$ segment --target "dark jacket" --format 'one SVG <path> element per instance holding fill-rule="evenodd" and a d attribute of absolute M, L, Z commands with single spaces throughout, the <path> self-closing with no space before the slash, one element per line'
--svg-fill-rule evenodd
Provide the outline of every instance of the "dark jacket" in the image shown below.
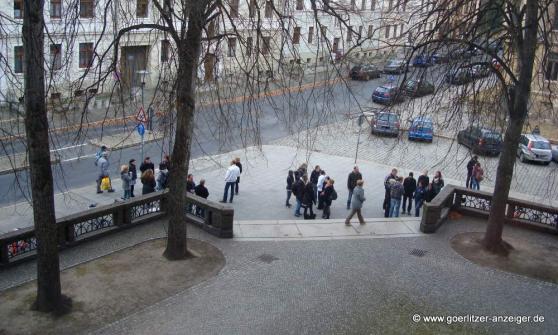
<path fill-rule="evenodd" d="M 332 186 L 328 186 L 324 188 L 323 193 L 324 193 L 322 197 L 323 200 L 325 205 L 327 206 L 331 206 L 332 202 L 332 196 L 334 189 L 334 187 Z"/>
<path fill-rule="evenodd" d="M 241 174 L 243 169 L 242 168 L 242 164 L 239 162 L 234 164 L 239 168 L 240 173 L 238 177 L 237 178 L 237 182 L 241 181 L 240 180 L 240 174 Z"/>
<path fill-rule="evenodd" d="M 209 195 L 208 189 L 203 185 L 200 185 L 200 184 L 196 186 L 194 190 L 195 191 L 195 195 L 202 197 L 202 198 L 207 199 Z"/>
<path fill-rule="evenodd" d="M 320 172 L 314 170 L 311 172 L 310 181 L 313 185 L 317 185 L 319 176 L 320 176 Z"/>
<path fill-rule="evenodd" d="M 309 183 L 307 183 L 304 187 L 303 201 L 302 201 L 304 205 L 309 206 L 310 206 L 316 203 L 316 192 L 314 192 L 313 184 Z"/>
<path fill-rule="evenodd" d="M 417 185 L 421 183 L 424 188 L 427 188 L 429 184 L 429 177 L 424 175 L 420 175 L 418 178 L 417 183 Z"/>
<path fill-rule="evenodd" d="M 155 167 L 153 163 L 148 163 L 142 162 L 141 166 L 140 164 L 140 169 L 141 173 L 145 172 L 146 170 L 150 169 L 154 171 L 155 171 Z"/>
<path fill-rule="evenodd" d="M 349 190 L 353 190 L 356 186 L 356 182 L 361 179 L 362 179 L 362 176 L 360 172 L 355 173 L 353 170 L 348 176 L 347 187 Z"/>
<path fill-rule="evenodd" d="M 476 160 L 472 159 L 468 162 L 467 166 L 467 170 L 469 175 L 471 175 L 474 167 L 477 162 Z"/>
<path fill-rule="evenodd" d="M 129 164 L 129 173 L 131 174 L 131 178 L 132 180 L 136 180 L 137 178 L 137 169 L 135 164 Z"/>
<path fill-rule="evenodd" d="M 416 180 L 412 177 L 408 176 L 410 177 L 405 178 L 403 185 L 404 187 L 404 194 L 407 196 L 412 196 L 416 189 L 417 185 L 417 184 Z"/>
<path fill-rule="evenodd" d="M 151 193 L 155 191 L 156 183 L 156 182 L 155 178 L 148 178 L 150 179 L 145 178 L 141 178 L 141 181 L 143 185 L 142 190 L 142 194 L 146 194 Z"/>
<path fill-rule="evenodd" d="M 286 181 L 287 183 L 286 189 L 288 190 L 292 190 L 292 187 L 294 182 L 294 178 L 290 176 L 288 176 Z"/>
<path fill-rule="evenodd" d="M 426 200 L 426 195 L 427 191 L 425 187 L 418 187 L 415 191 L 414 197 L 415 201 L 415 202 L 424 201 Z"/>
<path fill-rule="evenodd" d="M 190 181 L 187 180 L 186 187 L 187 192 L 194 193 L 195 191 L 196 186 L 194 182 Z"/>
<path fill-rule="evenodd" d="M 403 196 L 404 190 L 403 185 L 399 182 L 397 182 L 393 184 L 390 189 L 390 198 L 392 199 L 396 199 L 401 200 L 402 196 Z"/>
<path fill-rule="evenodd" d="M 302 180 L 299 179 L 294 183 L 292 187 L 292 191 L 298 201 L 302 202 L 303 200 L 304 194 L 304 190 L 305 186 Z"/>
<path fill-rule="evenodd" d="M 438 179 L 434 178 L 432 182 L 432 192 L 433 196 L 432 198 L 438 194 L 444 186 L 444 180 L 441 178 Z"/>

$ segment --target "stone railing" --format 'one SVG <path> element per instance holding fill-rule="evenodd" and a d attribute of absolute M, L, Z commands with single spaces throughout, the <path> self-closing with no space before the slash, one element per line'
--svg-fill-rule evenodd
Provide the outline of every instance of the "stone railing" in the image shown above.
<path fill-rule="evenodd" d="M 487 192 L 479 191 L 475 191 L 467 188 L 451 185 L 447 185 L 430 203 L 426 203 L 424 207 L 420 228 L 423 233 L 434 233 L 445 221 L 450 211 L 455 211 L 461 214 L 483 218 L 488 218 L 491 206 L 492 194 Z M 505 223 L 552 233 L 558 233 L 558 208 L 546 206 L 531 202 L 512 198 L 509 198 L 507 202 Z"/>
<path fill-rule="evenodd" d="M 92 209 L 61 218 L 57 220 L 59 248 L 64 248 L 73 246 L 87 240 L 100 237 L 145 222 L 161 218 L 166 215 L 167 191 L 163 191 L 136 197 L 131 200 L 121 202 Z M 233 209 L 211 201 L 189 194 L 186 199 L 185 217 L 191 222 L 212 234 L 222 238 L 231 238 L 233 234 Z M 37 245 L 34 228 L 30 227 L 12 232 L 0 235 L 0 267 L 15 263 L 35 257 Z"/>

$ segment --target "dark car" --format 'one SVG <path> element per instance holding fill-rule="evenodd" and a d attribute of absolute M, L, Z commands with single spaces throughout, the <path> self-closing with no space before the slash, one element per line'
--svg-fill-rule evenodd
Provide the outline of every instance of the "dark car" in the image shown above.
<path fill-rule="evenodd" d="M 358 65 L 353 67 L 350 71 L 350 75 L 351 79 L 356 80 L 369 80 L 373 78 L 379 78 L 380 76 L 380 70 L 374 65 Z"/>
<path fill-rule="evenodd" d="M 435 89 L 434 85 L 430 83 L 423 79 L 408 79 L 403 86 L 406 94 L 411 97 L 419 97 L 427 95 L 434 93 Z"/>
<path fill-rule="evenodd" d="M 416 56 L 413 59 L 412 65 L 415 67 L 428 67 L 434 64 L 433 58 L 431 56 L 424 54 L 420 54 Z"/>
<path fill-rule="evenodd" d="M 486 64 L 476 64 L 471 67 L 471 74 L 474 79 L 476 79 L 490 76 L 492 73 L 490 66 Z"/>
<path fill-rule="evenodd" d="M 472 152 L 480 154 L 486 154 L 497 155 L 500 153 L 502 145 L 502 135 L 493 129 L 476 126 L 471 126 L 459 132 L 457 138 L 458 143 L 470 148 Z"/>
<path fill-rule="evenodd" d="M 450 69 L 450 71 L 446 74 L 445 79 L 447 83 L 455 85 L 460 85 L 465 84 L 472 81 L 474 78 L 472 74 L 472 70 L 471 67 L 461 67 L 457 68 Z"/>
<path fill-rule="evenodd" d="M 421 140 L 429 142 L 433 142 L 433 125 L 432 120 L 428 117 L 423 116 L 419 116 L 414 119 L 411 124 L 408 131 L 408 140 Z"/>
<path fill-rule="evenodd" d="M 372 94 L 372 98 L 373 102 L 389 105 L 406 100 L 404 94 L 400 90 L 398 86 L 391 85 L 383 85 L 376 88 Z"/>
<path fill-rule="evenodd" d="M 380 134 L 385 135 L 398 136 L 400 130 L 400 126 L 399 117 L 397 114 L 386 112 L 380 112 L 375 115 L 370 123 L 371 125 L 371 134 Z"/>
<path fill-rule="evenodd" d="M 436 64 L 448 63 L 450 59 L 450 56 L 448 52 L 440 50 L 433 53 L 431 58 L 433 63 Z"/>
<path fill-rule="evenodd" d="M 384 67 L 383 70 L 384 73 L 395 74 L 401 74 L 407 72 L 408 70 L 407 64 L 405 60 L 399 59 L 392 59 L 387 62 Z"/>

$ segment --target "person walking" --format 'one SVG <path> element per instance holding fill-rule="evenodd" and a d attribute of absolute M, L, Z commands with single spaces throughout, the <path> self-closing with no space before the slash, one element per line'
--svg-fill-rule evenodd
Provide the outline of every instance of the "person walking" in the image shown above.
<path fill-rule="evenodd" d="M 286 207 L 289 208 L 291 207 L 290 200 L 292 193 L 292 189 L 294 182 L 294 173 L 291 169 L 290 171 L 289 169 L 288 174 L 286 181 L 287 185 L 286 188 L 287 192 L 287 196 L 285 204 Z"/>
<path fill-rule="evenodd" d="M 125 200 L 129 199 L 131 197 L 130 192 L 131 182 L 132 178 L 130 173 L 129 170 L 129 166 L 127 165 L 122 165 L 121 168 L 121 177 L 122 183 L 123 195 L 122 199 Z"/>
<path fill-rule="evenodd" d="M 150 157 L 145 157 L 145 158 L 141 165 L 140 166 L 140 171 L 142 175 L 146 170 L 151 169 L 154 173 L 155 169 L 154 163 L 151 162 Z"/>
<path fill-rule="evenodd" d="M 444 186 L 445 184 L 442 176 L 441 171 L 436 171 L 436 172 L 432 181 L 431 190 L 430 201 L 434 199 L 440 192 Z"/>
<path fill-rule="evenodd" d="M 390 210 L 389 217 L 399 217 L 401 201 L 404 192 L 403 183 L 403 177 L 397 177 L 393 183 L 390 188 Z"/>
<path fill-rule="evenodd" d="M 108 151 L 103 151 L 101 155 L 101 156 L 97 162 L 98 172 L 98 176 L 96 181 L 97 187 L 97 193 L 104 193 L 101 189 L 101 185 L 102 181 L 105 177 L 109 178 L 109 187 L 108 192 L 114 192 L 114 189 L 112 188 L 112 184 L 110 181 L 110 177 L 109 172 L 110 164 L 108 160 Z"/>
<path fill-rule="evenodd" d="M 475 165 L 478 161 L 478 156 L 474 155 L 471 159 L 467 164 L 466 169 L 467 167 L 467 175 L 466 184 L 466 188 L 472 188 L 472 181 L 473 169 Z"/>
<path fill-rule="evenodd" d="M 154 173 L 152 169 L 146 169 L 142 174 L 140 179 L 143 186 L 142 189 L 142 193 L 143 195 L 148 194 L 154 192 L 157 184 L 155 178 Z"/>
<path fill-rule="evenodd" d="M 95 155 L 95 166 L 98 166 L 98 162 L 101 157 L 102 157 L 104 152 L 107 152 L 108 154 L 108 148 L 104 145 L 102 145 L 100 149 L 100 150 L 97 151 Z"/>
<path fill-rule="evenodd" d="M 415 216 L 418 217 L 420 216 L 420 209 L 422 208 L 423 204 L 425 201 L 427 191 L 425 186 L 421 183 L 423 182 L 419 180 L 417 188 L 415 191 L 415 196 L 414 194 L 415 202 Z"/>
<path fill-rule="evenodd" d="M 313 207 L 316 203 L 316 195 L 313 184 L 309 182 L 309 181 L 306 175 L 302 178 L 305 185 L 304 187 L 303 202 L 304 211 L 303 216 L 304 214 L 304 219 L 315 219 L 316 216 L 313 211 Z M 307 213 L 309 209 L 309 214 Z"/>
<path fill-rule="evenodd" d="M 235 185 L 235 194 L 237 195 L 239 194 L 239 190 L 240 176 L 243 170 L 242 169 L 242 165 L 239 157 L 236 157 L 235 161 L 235 165 L 239 168 L 239 171 L 237 179 Z"/>
<path fill-rule="evenodd" d="M 329 177 L 326 174 L 325 170 L 321 170 L 320 172 L 320 176 L 318 177 L 317 188 L 317 192 L 318 204 L 317 209 L 323 209 L 324 206 L 322 197 L 320 195 L 324 188 Z"/>
<path fill-rule="evenodd" d="M 332 201 L 337 199 L 337 194 L 334 188 L 334 180 L 330 178 L 327 182 L 326 186 L 322 192 L 322 194 L 324 205 L 322 217 L 324 219 L 329 219 L 330 217 L 331 212 L 330 208 L 331 208 Z"/>
<path fill-rule="evenodd" d="M 480 183 L 484 178 L 484 171 L 481 166 L 482 165 L 478 162 L 477 162 L 474 167 L 473 171 L 472 182 L 472 189 L 476 190 L 480 190 Z"/>
<path fill-rule="evenodd" d="M 404 180 L 403 184 L 404 190 L 403 198 L 402 209 L 403 214 L 408 213 L 406 214 L 411 215 L 410 211 L 412 207 L 412 203 L 413 195 L 415 191 L 417 186 L 417 182 L 414 178 L 413 172 L 410 172 L 408 177 Z"/>
<path fill-rule="evenodd" d="M 350 226 L 350 221 L 355 214 L 357 214 L 357 217 L 361 225 L 366 224 L 362 216 L 361 210 L 362 210 L 363 203 L 366 199 L 364 195 L 363 185 L 364 181 L 361 179 L 356 181 L 356 185 L 352 192 L 351 207 L 351 211 L 347 217 L 345 221 L 345 225 Z"/>
<path fill-rule="evenodd" d="M 227 199 L 227 195 L 230 188 L 230 195 L 229 202 L 231 203 L 233 202 L 234 194 L 234 190 L 237 179 L 240 175 L 240 171 L 238 166 L 236 164 L 236 160 L 232 160 L 229 167 L 226 172 L 225 177 L 225 186 L 224 193 L 222 201 L 219 202 L 224 203 L 226 203 Z"/>
<path fill-rule="evenodd" d="M 199 185 L 195 186 L 194 191 L 195 195 L 205 199 L 207 199 L 209 195 L 208 189 L 205 186 L 205 179 L 201 179 L 198 184 Z M 196 206 L 196 216 L 203 217 L 205 217 L 205 210 L 204 208 L 200 206 Z"/>
<path fill-rule="evenodd" d="M 352 195 L 353 191 L 356 186 L 356 181 L 362 179 L 362 176 L 359 170 L 358 166 L 354 166 L 353 170 L 352 171 L 348 176 L 347 184 L 348 192 L 348 197 L 346 207 L 348 211 L 351 207 L 351 203 Z"/>
<path fill-rule="evenodd" d="M 134 192 L 134 187 L 137 181 L 137 175 L 136 160 L 134 159 L 130 159 L 129 162 L 128 169 L 130 173 L 131 177 L 130 186 L 130 197 L 135 197 Z"/>
<path fill-rule="evenodd" d="M 304 195 L 304 188 L 305 186 L 303 181 L 302 178 L 294 178 L 296 179 L 292 187 L 292 191 L 294 195 L 296 200 L 296 204 L 294 212 L 294 214 L 297 218 L 301 216 L 300 209 L 301 209 Z M 299 174 L 296 172 L 295 171 L 295 176 Z"/>
<path fill-rule="evenodd" d="M 157 191 L 161 191 L 167 188 L 168 184 L 168 182 L 169 172 L 165 163 L 160 163 L 159 166 L 159 173 L 157 177 Z"/>
<path fill-rule="evenodd" d="M 384 186 L 385 190 L 383 206 L 384 213 L 384 217 L 389 217 L 391 205 L 391 197 L 390 193 L 391 183 L 392 185 L 391 180 L 395 180 L 397 177 L 397 169 L 393 168 L 391 172 L 385 177 L 384 182 Z"/>

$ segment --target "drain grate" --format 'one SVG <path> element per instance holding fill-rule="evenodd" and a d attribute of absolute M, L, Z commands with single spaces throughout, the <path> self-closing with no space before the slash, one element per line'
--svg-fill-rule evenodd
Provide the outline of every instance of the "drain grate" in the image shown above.
<path fill-rule="evenodd" d="M 257 260 L 258 260 L 265 263 L 269 264 L 273 262 L 273 261 L 280 260 L 272 255 L 268 254 L 263 254 L 259 256 L 258 255 Z"/>
<path fill-rule="evenodd" d="M 409 254 L 417 257 L 421 257 L 425 256 L 428 252 L 428 251 L 420 249 L 412 249 Z"/>

